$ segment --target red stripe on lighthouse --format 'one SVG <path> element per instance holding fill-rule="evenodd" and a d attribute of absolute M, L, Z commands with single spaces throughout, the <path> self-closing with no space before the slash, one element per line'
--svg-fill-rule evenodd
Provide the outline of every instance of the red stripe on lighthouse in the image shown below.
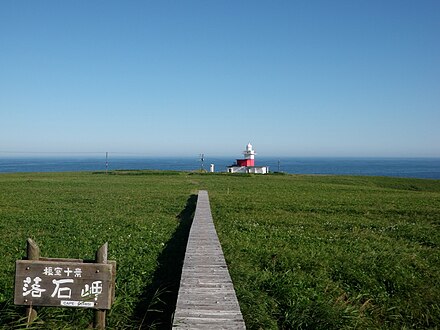
<path fill-rule="evenodd" d="M 240 166 L 254 166 L 254 159 L 237 159 L 237 165 Z"/>

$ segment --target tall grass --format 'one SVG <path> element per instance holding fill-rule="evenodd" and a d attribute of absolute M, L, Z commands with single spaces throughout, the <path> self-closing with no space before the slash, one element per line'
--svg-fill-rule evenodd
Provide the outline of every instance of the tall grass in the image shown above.
<path fill-rule="evenodd" d="M 0 175 L 0 320 L 0 328 L 8 329 L 23 326 L 25 322 L 24 308 L 12 304 L 15 259 L 24 258 L 26 238 L 31 236 L 40 246 L 42 256 L 93 259 L 96 248 L 109 241 L 109 258 L 117 260 L 116 300 L 107 317 L 109 329 L 167 328 L 170 324 L 184 248 L 195 200 L 192 195 L 200 189 L 208 189 L 215 223 L 248 329 L 369 329 L 436 328 L 440 321 L 440 181 L 429 180 L 354 177 L 274 175 L 230 175 L 169 172 L 117 171 L 106 175 L 102 173 L 40 173 Z M 38 308 L 39 317 L 33 327 L 41 329 L 85 329 L 92 320 L 92 311 L 57 308 Z"/>
<path fill-rule="evenodd" d="M 248 328 L 321 329 L 367 328 L 371 329 L 436 328 L 440 322 L 440 181 L 381 178 L 308 176 L 256 177 L 209 180 L 207 186 L 210 192 L 214 218 Z"/>
<path fill-rule="evenodd" d="M 25 257 L 26 238 L 31 237 L 39 244 L 42 256 L 55 257 L 93 259 L 96 249 L 105 242 L 109 241 L 109 259 L 117 260 L 116 300 L 107 318 L 109 328 L 119 329 L 139 327 L 146 315 L 153 312 L 149 310 L 152 300 L 158 300 L 157 296 L 145 290 L 152 285 L 160 254 L 166 248 L 180 224 L 179 214 L 183 211 L 194 185 L 185 179 L 186 175 L 149 175 L 145 176 L 75 173 L 49 174 L 30 174 L 0 175 L 0 252 L 2 259 L 0 266 L 0 324 L 7 328 L 23 323 L 24 308 L 12 305 L 15 260 Z M 63 324 L 68 328 L 77 329 L 86 328 L 93 319 L 91 311 L 62 308 L 38 308 L 39 318 L 35 326 L 41 324 L 41 328 L 58 329 Z"/>

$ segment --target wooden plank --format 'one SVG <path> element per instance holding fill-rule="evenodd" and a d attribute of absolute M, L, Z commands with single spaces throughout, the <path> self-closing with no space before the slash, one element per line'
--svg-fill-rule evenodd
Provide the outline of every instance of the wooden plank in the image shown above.
<path fill-rule="evenodd" d="M 214 225 L 210 208 L 208 195 L 207 191 L 199 191 L 198 199 L 195 214 L 189 236 L 186 251 L 173 323 L 173 329 L 245 329 L 245 325 L 223 253 Z"/>

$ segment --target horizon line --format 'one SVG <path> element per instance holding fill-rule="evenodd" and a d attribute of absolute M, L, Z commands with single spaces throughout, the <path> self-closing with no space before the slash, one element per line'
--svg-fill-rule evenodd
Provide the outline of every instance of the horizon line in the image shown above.
<path fill-rule="evenodd" d="M 0 151 L 0 158 L 10 158 L 16 155 L 16 157 L 25 157 L 36 156 L 46 157 L 58 155 L 59 156 L 96 156 L 101 155 L 105 158 L 107 153 L 109 157 L 120 157 L 127 156 L 153 158 L 200 158 L 200 154 L 204 154 L 204 158 L 225 158 L 240 159 L 236 154 L 214 154 L 210 155 L 202 152 L 193 154 L 184 154 L 176 155 L 141 152 L 102 151 L 84 151 L 80 152 L 76 151 Z M 440 155 L 436 156 L 430 155 L 336 155 L 306 155 L 302 154 L 292 155 L 281 155 L 275 154 L 263 155 L 259 154 L 257 158 L 261 159 L 274 158 L 282 159 L 291 158 L 342 158 L 351 159 L 355 158 L 360 159 L 422 159 L 440 159 Z"/>

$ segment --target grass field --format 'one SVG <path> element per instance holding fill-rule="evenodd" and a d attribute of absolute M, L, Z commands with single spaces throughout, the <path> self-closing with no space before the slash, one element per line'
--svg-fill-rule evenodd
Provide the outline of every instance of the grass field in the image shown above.
<path fill-rule="evenodd" d="M 110 330 L 169 326 L 178 283 L 180 267 L 197 191 L 208 189 L 213 216 L 248 329 L 352 329 L 391 329 L 436 328 L 440 321 L 440 181 L 430 180 L 354 177 L 274 175 L 266 176 L 127 171 L 110 173 L 60 173 L 0 174 L 0 327 L 7 329 L 24 326 L 24 308 L 12 304 L 15 260 L 25 257 L 26 238 L 31 237 L 40 245 L 42 256 L 93 259 L 95 250 L 104 242 L 109 241 L 109 258 L 117 260 L 116 301 L 107 318 Z M 92 319 L 92 311 L 58 308 L 38 308 L 39 316 L 35 326 L 44 329 L 85 329 Z"/>

